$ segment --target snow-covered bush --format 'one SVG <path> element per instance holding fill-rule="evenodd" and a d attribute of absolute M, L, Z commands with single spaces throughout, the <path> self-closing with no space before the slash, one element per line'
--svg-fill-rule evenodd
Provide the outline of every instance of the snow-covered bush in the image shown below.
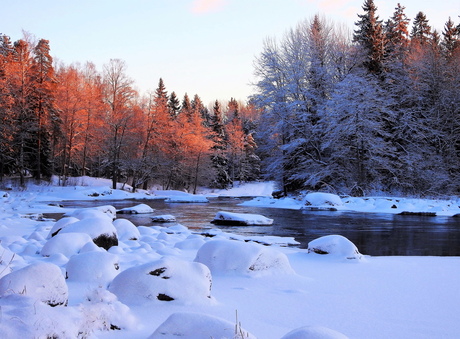
<path fill-rule="evenodd" d="M 278 274 L 293 273 L 293 270 L 286 255 L 276 249 L 251 242 L 244 242 L 232 240 L 211 240 L 203 245 L 198 251 L 195 260 L 209 267 L 212 273 L 223 274 Z"/>
<path fill-rule="evenodd" d="M 96 284 L 99 286 L 106 287 L 119 272 L 119 261 L 117 255 L 103 251 L 87 252 L 72 256 L 66 266 L 67 278 L 71 281 L 76 281 L 85 282 L 91 284 Z"/>
<path fill-rule="evenodd" d="M 306 326 L 294 330 L 288 333 L 280 339 L 348 339 L 348 337 L 341 333 L 331 329 L 325 327 L 317 326 Z"/>
<path fill-rule="evenodd" d="M 117 219 L 113 221 L 113 224 L 116 229 L 118 237 L 118 239 L 123 241 L 130 240 L 136 240 L 140 239 L 140 233 L 137 227 L 130 221 L 126 219 Z"/>
<path fill-rule="evenodd" d="M 204 314 L 188 312 L 180 312 L 171 314 L 168 319 L 159 326 L 149 338 L 150 339 L 175 338 L 180 337 L 191 339 L 214 338 L 226 338 L 230 339 L 235 338 L 242 338 L 255 339 L 256 337 L 240 327 L 229 321 L 212 316 Z"/>
<path fill-rule="evenodd" d="M 121 302 L 128 304 L 142 304 L 151 301 L 170 301 L 175 300 L 186 304 L 190 303 L 201 302 L 211 298 L 211 286 L 212 280 L 210 270 L 204 265 L 199 263 L 184 261 L 176 258 L 166 257 L 159 260 L 142 265 L 129 268 L 117 275 L 110 285 L 109 290 L 117 296 Z"/>
<path fill-rule="evenodd" d="M 360 254 L 357 248 L 351 241 L 344 237 L 340 235 L 327 235 L 314 240 L 308 243 L 308 253 L 314 253 L 324 255 L 326 254 L 332 256 L 343 259 L 362 259 L 362 254 Z"/>
<path fill-rule="evenodd" d="M 92 239 L 94 243 L 100 247 L 105 248 L 106 250 L 113 246 L 117 246 L 118 244 L 117 232 L 115 227 L 112 222 L 108 219 L 104 217 L 89 217 L 91 218 L 86 218 L 74 223 L 67 225 L 60 230 L 59 234 L 68 233 L 85 233 L 89 235 Z"/>
<path fill-rule="evenodd" d="M 330 193 L 316 192 L 312 192 L 314 193 L 309 193 L 305 196 L 303 200 L 303 204 L 304 206 L 327 207 L 342 206 L 343 204 L 342 199 L 338 196 Z"/>
<path fill-rule="evenodd" d="M 91 237 L 85 233 L 74 233 L 59 233 L 47 241 L 42 248 L 40 254 L 48 257 L 55 254 L 62 254 L 69 258 L 73 255 L 79 253 L 86 243 L 92 242 Z"/>
<path fill-rule="evenodd" d="M 60 268 L 54 264 L 41 262 L 35 262 L 25 267 L 12 272 L 4 276 L 0 280 L 0 296 L 5 296 L 11 294 L 23 294 L 45 303 L 51 306 L 66 305 L 68 301 L 68 288 Z"/>

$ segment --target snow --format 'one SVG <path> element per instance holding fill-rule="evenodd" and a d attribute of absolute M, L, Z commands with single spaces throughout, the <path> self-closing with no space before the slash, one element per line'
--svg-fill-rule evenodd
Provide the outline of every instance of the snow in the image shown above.
<path fill-rule="evenodd" d="M 145 204 L 138 204 L 140 205 L 135 205 L 137 206 L 123 208 L 117 211 L 117 213 L 126 214 L 144 214 L 153 213 L 154 210 L 149 206 Z"/>
<path fill-rule="evenodd" d="M 57 187 L 52 185 L 31 187 L 26 191 L 10 191 L 0 197 L 0 338 L 76 338 L 81 337 L 107 339 L 132 338 L 163 338 L 180 335 L 186 338 L 219 337 L 236 338 L 239 330 L 250 333 L 250 338 L 278 339 L 305 338 L 457 338 L 460 331 L 459 313 L 460 257 L 372 257 L 358 254 L 356 246 L 336 233 L 310 241 L 310 250 L 284 245 L 296 242 L 293 238 L 241 236 L 210 228 L 208 236 L 197 234 L 185 225 L 136 227 L 126 220 L 117 218 L 112 206 L 99 210 L 79 210 L 47 205 L 51 201 L 61 201 L 71 199 L 102 200 L 117 199 L 153 199 L 180 196 L 190 196 L 181 192 L 131 192 L 110 189 L 107 181 L 82 178 L 79 186 Z M 332 206 L 340 210 L 354 210 L 363 212 L 399 213 L 404 210 L 418 212 L 435 212 L 439 215 L 460 214 L 458 197 L 445 200 L 390 197 L 339 197 L 342 203 Z M 305 205 L 304 197 L 273 199 L 267 193 L 244 204 L 283 208 L 300 209 Z M 97 246 L 90 239 L 102 231 L 117 234 L 118 243 L 107 250 Z M 251 192 L 262 192 L 272 184 L 256 183 L 245 189 L 245 184 L 225 192 L 229 195 L 252 196 Z M 45 212 L 69 213 L 59 222 L 33 220 L 22 216 Z M 202 195 L 211 197 L 222 192 L 202 190 Z M 314 254 L 313 248 L 318 248 L 327 255 Z M 361 260 L 349 260 L 350 253 Z M 64 304 L 53 307 L 48 304 Z"/>
<path fill-rule="evenodd" d="M 361 260 L 363 257 L 359 252 L 357 248 L 351 241 L 344 237 L 339 235 L 328 235 L 316 239 L 308 243 L 308 247 L 307 249 L 308 253 L 312 253 L 334 257 L 341 259 L 355 260 Z"/>
<path fill-rule="evenodd" d="M 255 214 L 241 213 L 237 213 L 221 211 L 215 214 L 216 215 L 212 221 L 212 223 L 218 224 L 235 225 L 242 225 L 246 226 L 253 225 L 273 225 L 273 220 L 261 215 Z"/>
<path fill-rule="evenodd" d="M 237 335 L 241 338 L 255 339 L 257 338 L 242 328 L 235 329 L 235 324 L 232 323 L 223 319 L 203 314 L 188 312 L 179 312 L 177 313 L 173 313 L 165 322 L 161 324 L 155 332 L 148 338 L 153 339 L 170 338 L 185 337 L 189 339 L 218 338 L 233 338 Z"/>

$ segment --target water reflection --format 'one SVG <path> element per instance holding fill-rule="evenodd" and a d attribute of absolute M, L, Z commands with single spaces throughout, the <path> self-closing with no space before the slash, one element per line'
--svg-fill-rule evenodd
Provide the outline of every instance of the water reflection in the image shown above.
<path fill-rule="evenodd" d="M 334 234 L 340 234 L 351 240 L 359 249 L 361 253 L 377 256 L 384 255 L 451 256 L 460 256 L 460 219 L 449 217 L 404 216 L 388 214 L 368 213 L 288 210 L 284 209 L 246 207 L 237 205 L 243 200 L 232 198 L 213 198 L 210 203 L 167 203 L 161 200 L 143 201 L 104 201 L 92 202 L 84 201 L 64 202 L 66 207 L 86 207 L 111 204 L 118 209 L 144 203 L 149 205 L 156 211 L 152 214 L 171 214 L 176 216 L 177 222 L 190 228 L 200 230 L 218 227 L 225 231 L 245 235 L 269 235 L 294 237 L 300 244 L 300 248 L 306 248 L 309 241 L 325 235 Z M 261 214 L 276 221 L 270 226 L 219 226 L 209 223 L 220 210 L 242 213 L 252 213 Z M 150 215 L 120 215 L 119 217 L 131 220 L 134 224 L 147 226 L 156 224 L 151 221 Z"/>

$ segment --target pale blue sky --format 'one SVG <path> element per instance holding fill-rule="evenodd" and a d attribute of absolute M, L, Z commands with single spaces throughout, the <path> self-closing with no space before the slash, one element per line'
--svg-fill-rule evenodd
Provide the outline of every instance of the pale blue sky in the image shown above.
<path fill-rule="evenodd" d="M 0 0 L 2 14 L 0 32 L 9 35 L 14 41 L 22 38 L 22 29 L 38 37 L 50 40 L 52 56 L 66 63 L 93 61 L 99 69 L 113 57 L 126 61 L 128 68 L 127 74 L 135 81 L 137 88 L 143 92 L 155 89 L 161 76 L 169 92 L 174 91 L 181 99 L 186 91 L 191 96 L 198 93 L 206 104 L 217 99 L 227 100 L 231 97 L 244 100 L 252 93 L 253 65 L 255 57 L 259 55 L 266 37 L 281 38 L 286 30 L 295 26 L 299 21 L 310 18 L 317 13 L 353 29 L 358 13 L 362 13 L 363 0 L 141 0 Z M 460 21 L 460 0 L 401 0 L 401 5 L 406 6 L 406 15 L 412 20 L 418 11 L 424 11 L 432 27 L 441 31 L 449 15 L 457 25 Z M 398 1 L 375 0 L 380 18 L 386 20 L 393 12 Z"/>

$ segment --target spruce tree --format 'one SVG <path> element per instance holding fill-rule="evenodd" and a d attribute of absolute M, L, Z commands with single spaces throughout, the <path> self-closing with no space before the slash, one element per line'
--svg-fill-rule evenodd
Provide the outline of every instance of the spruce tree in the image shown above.
<path fill-rule="evenodd" d="M 180 111 L 181 105 L 180 107 L 180 102 L 176 95 L 176 94 L 174 91 L 170 94 L 168 104 L 170 112 L 170 114 L 172 118 L 176 118 L 178 115 Z"/>
<path fill-rule="evenodd" d="M 430 40 L 432 35 L 431 32 L 431 28 L 428 23 L 429 22 L 424 13 L 420 11 L 417 14 L 414 20 L 410 36 L 413 41 L 421 45 L 426 45 Z"/>
<path fill-rule="evenodd" d="M 365 13 L 358 15 L 359 21 L 354 24 L 358 27 L 354 32 L 353 40 L 360 45 L 363 50 L 364 56 L 363 66 L 371 73 L 380 74 L 383 70 L 383 64 L 382 66 L 384 55 L 386 42 L 385 35 L 384 35 L 382 22 L 376 14 L 377 8 L 375 5 L 373 0 L 365 0 L 365 1 L 362 7 Z"/>

